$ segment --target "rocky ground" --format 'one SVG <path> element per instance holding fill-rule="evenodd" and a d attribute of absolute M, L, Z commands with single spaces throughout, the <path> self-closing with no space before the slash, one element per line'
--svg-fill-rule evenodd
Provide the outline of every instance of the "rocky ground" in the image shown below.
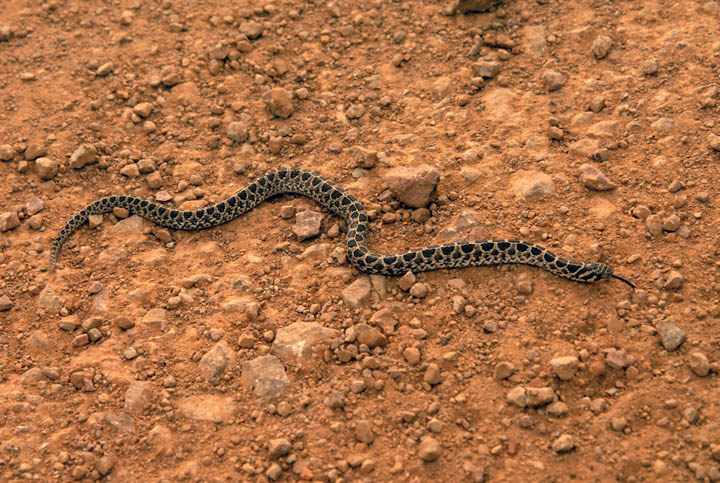
<path fill-rule="evenodd" d="M 718 75 L 720 59 L 719 2 L 509 0 L 481 13 L 456 11 L 445 1 L 220 2 L 51 0 L 0 3 L 0 325 L 0 479 L 147 481 L 720 481 L 720 296 Z M 585 286 L 524 265 L 427 272 L 395 279 L 360 274 L 344 260 L 344 222 L 307 198 L 279 196 L 227 225 L 198 232 L 169 231 L 120 210 L 94 217 L 63 246 L 55 273 L 47 271 L 52 240 L 74 211 L 109 193 L 133 194 L 189 210 L 220 201 L 265 171 L 280 166 L 308 167 L 334 181 L 364 202 L 373 221 L 370 246 L 385 253 L 461 239 L 516 238 L 537 242 L 566 257 L 605 262 L 638 289 L 614 280 Z"/>

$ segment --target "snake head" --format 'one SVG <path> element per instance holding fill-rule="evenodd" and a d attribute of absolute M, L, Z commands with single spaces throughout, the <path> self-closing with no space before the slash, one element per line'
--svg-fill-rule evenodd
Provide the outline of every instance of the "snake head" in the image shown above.
<path fill-rule="evenodd" d="M 585 282 L 595 282 L 604 280 L 609 278 L 613 276 L 612 269 L 605 264 L 601 263 L 586 263 L 582 270 L 582 274 L 578 274 L 580 279 Z"/>

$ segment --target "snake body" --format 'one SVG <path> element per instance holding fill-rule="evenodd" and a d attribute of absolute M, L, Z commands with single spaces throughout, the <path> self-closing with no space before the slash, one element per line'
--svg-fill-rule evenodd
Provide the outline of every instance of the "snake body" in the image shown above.
<path fill-rule="evenodd" d="M 97 200 L 73 215 L 56 236 L 50 255 L 50 270 L 53 271 L 60 248 L 76 229 L 88 221 L 90 215 L 109 213 L 116 207 L 124 208 L 129 212 L 168 228 L 183 230 L 200 230 L 224 224 L 244 214 L 268 198 L 283 193 L 297 193 L 311 198 L 347 222 L 346 252 L 348 261 L 361 272 L 394 276 L 441 269 L 503 264 L 524 264 L 538 267 L 560 277 L 583 283 L 595 282 L 613 277 L 632 284 L 613 274 L 611 268 L 601 263 L 575 261 L 560 257 L 540 246 L 530 242 L 515 240 L 487 240 L 471 242 L 457 242 L 386 255 L 371 252 L 365 243 L 369 232 L 369 219 L 363 206 L 355 197 L 325 178 L 308 170 L 297 168 L 283 168 L 271 171 L 256 179 L 230 197 L 214 205 L 195 210 L 180 210 L 171 208 L 150 200 L 126 195 L 113 195 Z"/>

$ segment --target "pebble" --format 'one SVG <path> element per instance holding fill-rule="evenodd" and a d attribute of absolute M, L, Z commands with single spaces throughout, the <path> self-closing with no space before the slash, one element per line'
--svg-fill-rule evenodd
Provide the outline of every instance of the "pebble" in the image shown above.
<path fill-rule="evenodd" d="M 558 418 L 566 416 L 569 410 L 568 405 L 561 401 L 557 401 L 550 404 L 547 408 L 547 412 L 552 416 Z"/>
<path fill-rule="evenodd" d="M 244 143 L 249 137 L 249 130 L 246 124 L 242 122 L 235 121 L 230 123 L 227 128 L 226 132 L 228 137 L 232 140 L 239 143 Z"/>
<path fill-rule="evenodd" d="M 29 143 L 24 153 L 25 159 L 29 161 L 34 160 L 40 157 L 47 155 L 47 148 L 44 144 L 36 143 Z"/>
<path fill-rule="evenodd" d="M 425 462 L 431 462 L 436 460 L 440 457 L 442 453 L 442 449 L 440 445 L 437 440 L 430 436 L 427 436 L 423 438 L 418 446 L 418 457 Z"/>
<path fill-rule="evenodd" d="M 405 273 L 398 281 L 398 285 L 402 290 L 407 291 L 416 283 L 416 276 L 410 271 Z"/>
<path fill-rule="evenodd" d="M 5 232 L 16 228 L 20 226 L 20 221 L 17 212 L 13 211 L 11 212 L 7 212 L 0 214 L 0 232 Z"/>
<path fill-rule="evenodd" d="M 645 224 L 648 231 L 651 235 L 656 236 L 660 236 L 662 233 L 662 221 L 660 217 L 656 214 L 648 215 L 645 220 Z"/>
<path fill-rule="evenodd" d="M 657 74 L 659 67 L 656 61 L 652 59 L 647 59 L 643 64 L 641 69 L 643 74 L 646 76 L 653 76 Z"/>
<path fill-rule="evenodd" d="M 435 190 L 439 180 L 439 173 L 437 169 L 428 165 L 421 165 L 410 168 L 404 167 L 398 167 L 390 169 L 384 176 L 389 188 L 400 202 L 413 208 L 421 208 L 426 206 Z"/>
<path fill-rule="evenodd" d="M 619 370 L 623 369 L 628 366 L 628 361 L 626 355 L 625 350 L 619 350 L 612 348 L 607 350 L 605 362 L 608 366 L 615 370 Z"/>
<path fill-rule="evenodd" d="M 308 210 L 302 211 L 296 214 L 296 221 L 293 230 L 299 241 L 301 241 L 315 237 L 319 235 L 323 216 L 321 213 L 313 211 Z"/>
<path fill-rule="evenodd" d="M 675 270 L 672 270 L 667 274 L 663 288 L 667 290 L 675 290 L 681 288 L 684 282 L 684 279 L 681 273 Z"/>
<path fill-rule="evenodd" d="M 657 324 L 656 328 L 662 344 L 666 350 L 673 351 L 682 345 L 686 337 L 684 332 L 672 322 L 665 320 Z"/>
<path fill-rule="evenodd" d="M 527 199 L 537 198 L 551 195 L 554 191 L 554 185 L 552 179 L 548 174 L 533 170 L 529 171 L 524 170 L 520 170 L 511 177 L 511 187 L 517 196 Z"/>
<path fill-rule="evenodd" d="M 710 365 L 707 357 L 704 353 L 697 351 L 688 354 L 688 364 L 692 371 L 696 376 L 703 377 L 708 375 L 710 370 Z"/>
<path fill-rule="evenodd" d="M 490 61 L 481 61 L 470 65 L 476 75 L 485 78 L 492 78 L 496 77 L 499 71 L 499 63 Z"/>
<path fill-rule="evenodd" d="M 355 335 L 355 340 L 361 344 L 366 344 L 369 348 L 380 347 L 385 347 L 387 344 L 387 338 L 377 329 L 366 324 L 357 324 L 351 327 L 351 328 Z"/>
<path fill-rule="evenodd" d="M 351 308 L 357 308 L 361 305 L 365 304 L 369 299 L 372 292 L 372 285 L 369 276 L 361 276 L 347 287 L 341 293 L 344 304 Z"/>
<path fill-rule="evenodd" d="M 666 135 L 673 131 L 674 127 L 674 120 L 667 118 L 661 118 L 651 123 L 651 128 L 658 134 L 662 135 Z"/>
<path fill-rule="evenodd" d="M 149 117 L 153 110 L 153 105 L 148 102 L 141 102 L 134 106 L 133 112 L 142 118 L 146 118 Z"/>
<path fill-rule="evenodd" d="M 39 157 L 35 162 L 36 170 L 40 179 L 45 180 L 49 180 L 53 178 L 57 175 L 59 171 L 59 167 L 58 163 L 54 160 L 49 158 L 43 157 Z"/>
<path fill-rule="evenodd" d="M 121 168 L 120 171 L 121 174 L 129 178 L 135 178 L 139 176 L 140 174 L 137 164 L 133 163 L 129 163 Z"/>
<path fill-rule="evenodd" d="M 75 169 L 80 169 L 87 165 L 93 164 L 97 162 L 97 150 L 93 145 L 87 144 L 83 144 L 76 149 L 72 154 L 70 160 L 70 166 Z"/>
<path fill-rule="evenodd" d="M 96 76 L 100 77 L 104 77 L 112 73 L 114 69 L 114 65 L 112 62 L 108 62 L 101 65 L 97 68 L 95 72 Z"/>
<path fill-rule="evenodd" d="M 273 88 L 263 96 L 263 101 L 268 110 L 273 116 L 287 119 L 293 114 L 294 110 L 292 102 L 292 94 L 288 91 L 282 88 Z"/>
<path fill-rule="evenodd" d="M 116 458 L 112 456 L 106 455 L 98 459 L 95 463 L 95 468 L 101 476 L 106 476 L 111 473 L 116 464 Z"/>
<path fill-rule="evenodd" d="M 14 305 L 12 301 L 8 296 L 4 295 L 0 295 L 0 312 L 7 311 L 11 310 L 12 309 Z"/>
<path fill-rule="evenodd" d="M 552 444 L 552 448 L 554 452 L 560 454 L 569 452 L 575 449 L 575 444 L 574 440 L 572 436 L 568 434 L 563 434 L 556 439 Z"/>
<path fill-rule="evenodd" d="M 0 161 L 9 161 L 13 160 L 17 153 L 15 149 L 10 145 L 6 144 L 4 145 L 0 145 Z"/>
<path fill-rule="evenodd" d="M 419 282 L 414 284 L 410 289 L 409 293 L 414 297 L 422 299 L 426 297 L 428 293 L 428 289 L 426 284 Z"/>
<path fill-rule="evenodd" d="M 420 362 L 421 354 L 419 349 L 415 347 L 409 347 L 404 350 L 402 354 L 404 359 L 411 365 L 416 365 Z"/>
<path fill-rule="evenodd" d="M 235 354 L 226 341 L 221 340 L 210 349 L 201 359 L 199 365 L 200 374 L 206 381 L 213 383 L 217 383 L 219 379 L 225 372 L 230 364 L 234 362 L 235 358 Z"/>
<path fill-rule="evenodd" d="M 255 394 L 264 402 L 268 402 L 276 397 L 290 385 L 290 381 L 285 372 L 284 364 L 278 357 L 271 355 L 266 355 L 247 361 L 242 364 L 242 373 L 241 377 L 244 383 L 252 387 Z"/>
<path fill-rule="evenodd" d="M 591 50 L 596 59 L 600 60 L 606 57 L 610 51 L 613 45 L 612 41 L 608 36 L 601 35 L 596 38 L 591 46 Z"/>
<path fill-rule="evenodd" d="M 497 364 L 494 369 L 493 378 L 497 381 L 503 380 L 507 379 L 513 375 L 515 371 L 514 365 L 508 362 L 503 361 Z"/>
<path fill-rule="evenodd" d="M 581 178 L 584 185 L 587 188 L 594 191 L 607 191 L 616 189 L 617 185 L 608 179 L 607 176 L 594 166 L 589 164 L 584 164 L 580 167 L 581 173 Z"/>
<path fill-rule="evenodd" d="M 370 422 L 366 420 L 361 420 L 357 422 L 355 430 L 355 436 L 358 441 L 365 444 L 370 445 L 372 444 L 375 438 L 375 435 L 372 429 L 372 426 Z"/>
<path fill-rule="evenodd" d="M 542 77 L 545 88 L 550 92 L 558 90 L 564 86 L 567 82 L 567 78 L 560 72 L 556 70 L 550 69 L 543 72 Z"/>
<path fill-rule="evenodd" d="M 564 381 L 568 381 L 572 379 L 577 371 L 578 370 L 579 362 L 578 357 L 573 356 L 554 357 L 550 362 L 551 366 L 558 378 Z"/>
<path fill-rule="evenodd" d="M 290 442 L 284 438 L 277 438 L 269 441 L 268 448 L 268 457 L 271 459 L 276 459 L 280 458 L 289 454 L 292 449 Z"/>
<path fill-rule="evenodd" d="M 277 356 L 284 362 L 302 365 L 312 359 L 313 348 L 321 344 L 329 345 L 332 340 L 341 338 L 341 334 L 338 330 L 326 327 L 316 322 L 296 322 L 276 330 L 270 354 Z M 240 347 L 252 348 L 255 342 L 255 338 L 247 333 L 245 339 L 240 341 Z"/>
<path fill-rule="evenodd" d="M 674 232 L 678 230 L 681 224 L 681 220 L 679 216 L 675 215 L 671 215 L 665 219 L 662 223 L 662 230 L 669 232 Z"/>
<path fill-rule="evenodd" d="M 124 411 L 130 415 L 142 413 L 149 402 L 152 388 L 152 383 L 148 381 L 132 381 L 125 393 Z"/>
<path fill-rule="evenodd" d="M 484 12 L 488 10 L 496 2 L 493 0 L 458 0 L 456 4 L 453 8 L 453 10 L 463 14 L 471 12 Z"/>
<path fill-rule="evenodd" d="M 264 30 L 264 26 L 262 24 L 252 21 L 248 21 L 240 23 L 239 31 L 243 34 L 249 39 L 256 39 L 261 36 Z"/>
<path fill-rule="evenodd" d="M 615 417 L 611 419 L 611 426 L 614 431 L 621 432 L 627 428 L 628 424 L 627 418 L 623 417 Z"/>
<path fill-rule="evenodd" d="M 267 470 L 265 474 L 270 480 L 275 481 L 279 480 L 283 473 L 282 467 L 276 463 L 272 463 Z"/>
<path fill-rule="evenodd" d="M 166 87 L 172 87 L 181 83 L 182 82 L 182 78 L 175 68 L 171 66 L 166 66 L 162 68 L 160 73 L 160 77 L 162 85 Z"/>
<path fill-rule="evenodd" d="M 424 381 L 431 385 L 435 385 L 441 382 L 442 378 L 440 369 L 438 365 L 434 363 L 430 363 L 427 368 L 424 375 Z"/>
<path fill-rule="evenodd" d="M 709 147 L 715 151 L 720 151 L 720 136 L 710 133 L 708 136 L 708 143 Z M 2 159 L 1 155 L 0 159 Z"/>

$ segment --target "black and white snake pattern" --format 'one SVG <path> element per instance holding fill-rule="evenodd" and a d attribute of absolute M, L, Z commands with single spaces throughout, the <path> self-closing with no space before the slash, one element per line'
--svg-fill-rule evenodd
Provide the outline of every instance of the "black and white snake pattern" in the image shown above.
<path fill-rule="evenodd" d="M 285 193 L 294 193 L 308 196 L 347 222 L 346 252 L 348 261 L 363 273 L 393 276 L 443 269 L 502 264 L 524 264 L 539 267 L 557 276 L 584 283 L 596 282 L 613 277 L 632 285 L 627 281 L 613 274 L 611 268 L 601 263 L 575 261 L 560 257 L 548 250 L 531 242 L 512 240 L 487 240 L 471 242 L 457 242 L 386 255 L 371 252 L 365 243 L 369 232 L 369 219 L 363 206 L 355 197 L 320 175 L 301 168 L 284 168 L 268 172 L 219 203 L 198 210 L 181 210 L 170 208 L 154 201 L 126 195 L 113 195 L 97 200 L 75 214 L 65 225 L 56 236 L 50 255 L 50 272 L 54 268 L 60 248 L 79 226 L 87 222 L 89 216 L 112 212 L 113 208 L 119 207 L 164 227 L 182 230 L 200 230 L 224 224 L 242 215 L 272 196 Z"/>

